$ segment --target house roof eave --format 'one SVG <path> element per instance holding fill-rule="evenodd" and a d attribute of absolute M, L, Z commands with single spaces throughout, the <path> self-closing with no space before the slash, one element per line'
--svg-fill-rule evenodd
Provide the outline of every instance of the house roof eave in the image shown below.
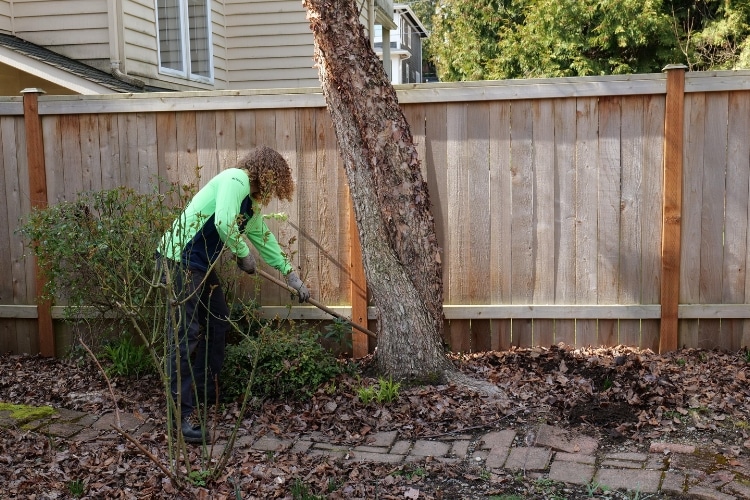
<path fill-rule="evenodd" d="M 409 5 L 397 3 L 398 4 L 394 4 L 394 13 L 405 16 L 409 21 L 410 23 L 419 34 L 421 38 L 426 38 L 430 35 L 427 30 L 420 20 L 413 11 Z"/>
<path fill-rule="evenodd" d="M 3 61 L 10 66 L 48 80 L 58 85 L 83 94 L 102 94 L 156 92 L 171 91 L 168 89 L 126 81 L 112 74 L 100 70 L 74 59 L 64 56 L 42 46 L 27 41 L 16 36 L 0 32 L 0 46 L 3 56 Z"/>
<path fill-rule="evenodd" d="M 90 81 L 66 71 L 47 64 L 4 47 L 0 46 L 0 62 L 9 66 L 43 79 L 82 95 L 92 95 L 118 93 L 109 88 Z"/>

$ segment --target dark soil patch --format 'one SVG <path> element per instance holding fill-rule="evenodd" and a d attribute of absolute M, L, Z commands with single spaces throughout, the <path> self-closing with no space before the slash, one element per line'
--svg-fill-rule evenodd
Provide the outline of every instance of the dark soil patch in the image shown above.
<path fill-rule="evenodd" d="M 568 410 L 566 416 L 568 422 L 572 425 L 588 424 L 603 428 L 610 428 L 617 427 L 625 423 L 632 423 L 638 421 L 631 406 L 622 402 L 601 402 L 597 397 L 590 400 L 580 402 Z"/>

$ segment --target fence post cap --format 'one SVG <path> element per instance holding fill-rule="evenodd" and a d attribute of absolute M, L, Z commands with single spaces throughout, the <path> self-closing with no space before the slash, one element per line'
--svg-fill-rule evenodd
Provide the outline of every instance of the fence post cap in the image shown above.
<path fill-rule="evenodd" d="M 46 93 L 43 89 L 39 88 L 26 88 L 20 91 L 21 94 L 33 93 L 44 94 Z"/>
<path fill-rule="evenodd" d="M 668 65 L 664 67 L 662 71 L 666 71 L 678 69 L 687 69 L 687 66 L 683 64 L 668 64 Z"/>

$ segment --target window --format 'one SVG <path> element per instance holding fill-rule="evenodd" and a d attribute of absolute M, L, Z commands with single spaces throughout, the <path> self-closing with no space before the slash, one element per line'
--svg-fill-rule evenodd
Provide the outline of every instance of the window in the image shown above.
<path fill-rule="evenodd" d="M 156 0 L 157 14 L 159 61 L 160 71 L 164 73 L 201 81 L 210 81 L 212 77 L 212 63 L 209 0 Z"/>

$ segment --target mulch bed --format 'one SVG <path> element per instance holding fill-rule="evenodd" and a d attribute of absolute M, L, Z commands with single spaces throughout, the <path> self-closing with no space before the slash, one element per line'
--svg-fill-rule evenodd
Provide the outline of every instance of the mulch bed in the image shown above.
<path fill-rule="evenodd" d="M 450 356 L 459 371 L 494 384 L 505 392 L 507 399 L 491 399 L 456 385 L 403 387 L 397 401 L 387 405 L 362 405 L 357 398 L 357 388 L 377 382 L 366 375 L 340 377 L 331 384 L 320 388 L 309 402 L 267 400 L 244 415 L 244 425 L 286 438 L 316 431 L 343 445 L 363 444 L 372 432 L 396 430 L 403 439 L 429 438 L 453 433 L 478 434 L 510 427 L 523 437 L 524 429 L 544 422 L 598 438 L 602 446 L 635 448 L 653 439 L 707 445 L 730 457 L 750 454 L 750 399 L 748 354 L 688 349 L 662 355 L 626 347 L 576 349 L 560 346 Z M 222 475 L 202 485 L 197 472 L 191 485 L 177 490 L 148 457 L 123 438 L 100 443 L 74 443 L 15 428 L 0 429 L 0 482 L 9 498 L 73 498 L 79 485 L 87 498 L 484 498 L 508 494 L 531 498 L 591 498 L 590 488 L 543 484 L 533 478 L 499 474 L 491 477 L 476 464 L 464 463 L 450 466 L 431 460 L 404 466 L 351 463 L 295 453 L 264 454 L 237 448 Z M 36 356 L 4 355 L 0 357 L 0 401 L 100 413 L 115 408 L 104 379 L 93 363 L 84 359 L 47 359 Z M 159 459 L 166 460 L 166 440 L 163 432 L 164 404 L 160 382 L 153 377 L 111 380 L 120 409 L 157 423 L 156 431 L 143 438 L 142 445 Z M 219 420 L 228 427 L 239 415 L 236 403 L 222 405 Z M 370 373 L 371 359 L 358 360 L 360 374 Z M 603 498 L 619 498 L 616 491 L 598 495 Z M 200 464 L 197 446 L 190 463 Z"/>

